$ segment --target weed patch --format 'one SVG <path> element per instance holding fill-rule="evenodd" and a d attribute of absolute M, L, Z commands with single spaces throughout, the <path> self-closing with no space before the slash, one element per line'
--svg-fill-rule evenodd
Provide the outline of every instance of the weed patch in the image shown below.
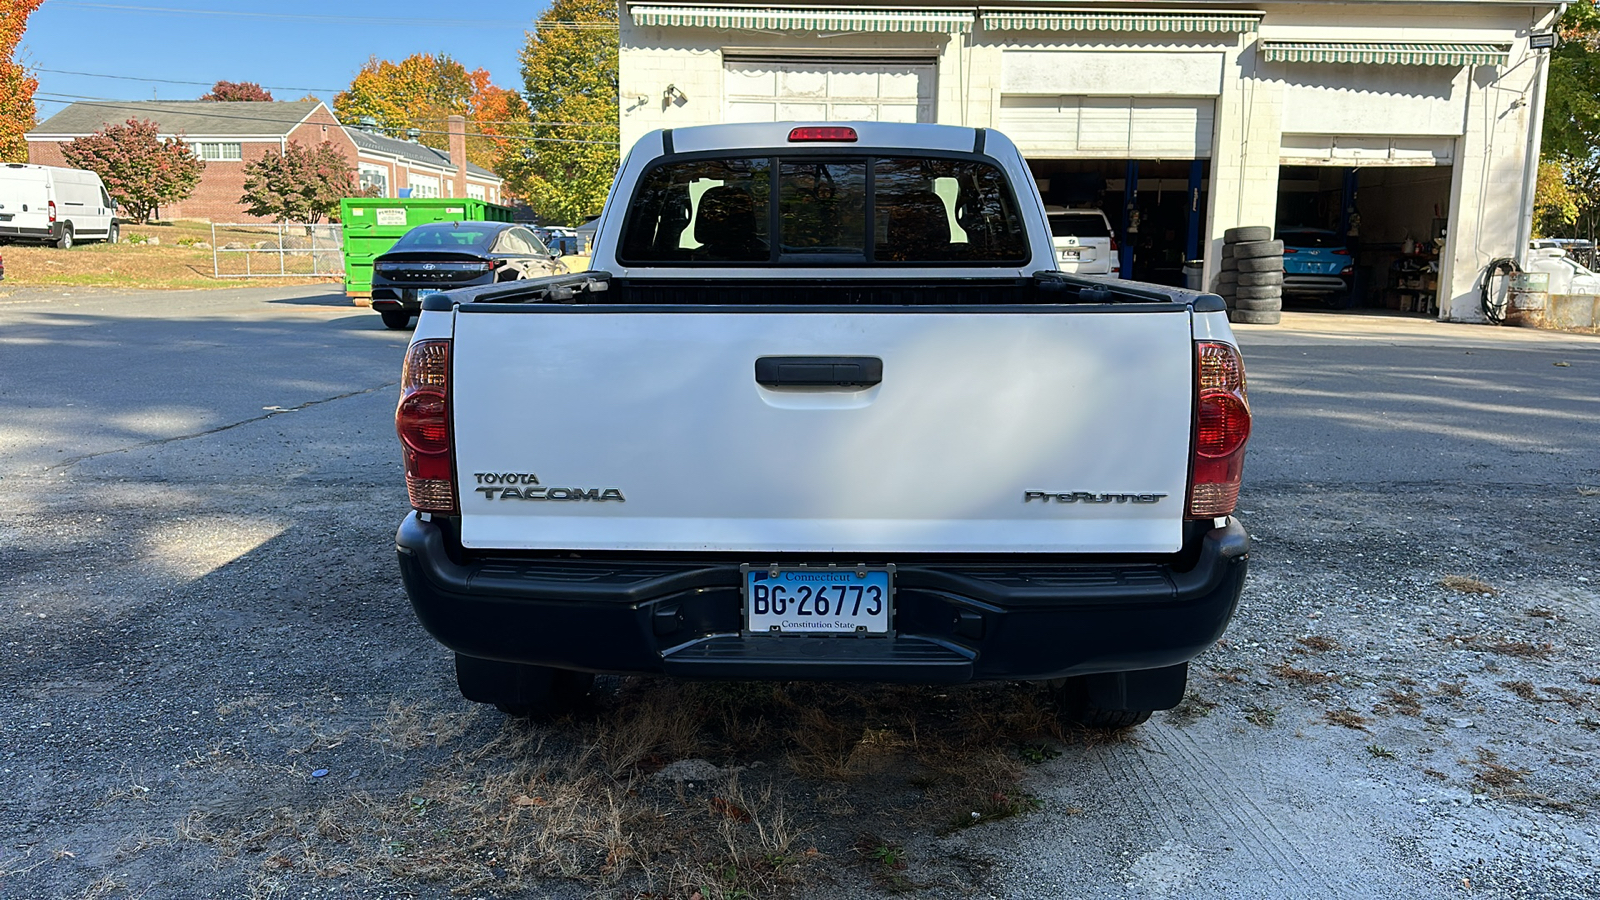
<path fill-rule="evenodd" d="M 1337 709 L 1325 712 L 1324 719 L 1330 724 L 1351 729 L 1364 731 L 1368 730 L 1366 726 L 1370 720 L 1351 709 Z"/>
<path fill-rule="evenodd" d="M 1325 673 L 1294 667 L 1286 660 L 1272 669 L 1272 672 L 1285 680 L 1307 685 L 1324 683 L 1330 681 L 1332 677 Z"/>
<path fill-rule="evenodd" d="M 1281 709 L 1274 707 L 1251 707 L 1245 711 L 1244 718 L 1249 722 L 1263 728 L 1272 728 Z"/>
<path fill-rule="evenodd" d="M 1310 635 L 1297 639 L 1297 643 L 1311 652 L 1320 653 L 1341 649 L 1341 645 L 1333 639 L 1319 635 Z"/>
<path fill-rule="evenodd" d="M 1439 582 L 1440 586 L 1448 590 L 1466 594 L 1481 595 L 1492 595 L 1497 594 L 1498 590 L 1480 579 L 1468 576 L 1458 575 L 1446 575 Z"/>
<path fill-rule="evenodd" d="M 1403 691 L 1388 687 L 1383 693 L 1383 699 L 1372 708 L 1375 714 L 1383 715 L 1393 712 L 1412 717 L 1420 716 L 1423 710 L 1420 693 L 1413 691 Z"/>
<path fill-rule="evenodd" d="M 805 894 L 823 859 L 851 852 L 851 834 L 836 835 L 838 816 L 881 836 L 865 873 L 884 890 L 918 890 L 899 864 L 908 863 L 898 836 L 918 829 L 953 830 L 1031 812 L 1040 802 L 1021 788 L 1024 765 L 1060 756 L 1059 745 L 1091 742 L 1090 734 L 1065 734 L 1041 694 L 1012 685 L 982 685 L 945 690 L 892 685 L 784 684 L 701 684 L 638 678 L 598 695 L 592 717 L 540 727 L 472 707 L 446 712 L 395 703 L 365 737 L 393 765 L 421 769 L 405 788 L 303 794 L 252 813 L 192 812 L 176 824 L 177 841 L 211 845 L 222 862 L 251 868 L 268 882 L 291 873 L 357 881 L 438 882 L 459 893 L 531 892 L 551 878 L 589 884 L 597 894 L 719 900 Z M 299 767 L 254 761 L 218 748 L 194 762 L 215 771 L 308 777 Z M 666 766 L 687 760 L 701 767 L 694 778 L 670 778 Z"/>

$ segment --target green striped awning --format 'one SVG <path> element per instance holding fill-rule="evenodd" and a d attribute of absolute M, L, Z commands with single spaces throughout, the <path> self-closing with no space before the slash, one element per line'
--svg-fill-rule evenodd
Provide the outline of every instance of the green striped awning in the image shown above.
<path fill-rule="evenodd" d="M 1456 67 L 1488 65 L 1505 66 L 1509 56 L 1509 45 L 1469 43 L 1395 43 L 1263 41 L 1259 42 L 1266 62 L 1438 66 Z"/>
<path fill-rule="evenodd" d="M 984 30 L 1141 32 L 1194 33 L 1251 33 L 1257 30 L 1261 13 L 1180 13 L 1156 11 L 1030 10 L 985 10 L 981 13 Z"/>
<path fill-rule="evenodd" d="M 753 30 L 831 32 L 841 31 L 966 33 L 972 30 L 974 15 L 972 9 L 958 10 L 811 9 L 630 4 L 629 9 L 635 23 L 642 26 L 681 27 L 723 30 Z"/>

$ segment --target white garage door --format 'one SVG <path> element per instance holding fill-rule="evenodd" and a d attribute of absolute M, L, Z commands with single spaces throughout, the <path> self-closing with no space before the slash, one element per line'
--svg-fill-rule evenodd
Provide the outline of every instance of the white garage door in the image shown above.
<path fill-rule="evenodd" d="M 1455 138 L 1451 137 L 1429 136 L 1398 136 L 1283 134 L 1280 161 L 1286 165 L 1369 166 L 1446 166 L 1454 163 Z"/>
<path fill-rule="evenodd" d="M 1154 97 L 1111 97 L 1008 95 L 1002 97 L 999 126 L 1027 155 L 1049 157 L 1205 159 L 1211 156 L 1215 100 L 1208 98 Z"/>
<path fill-rule="evenodd" d="M 934 122 L 934 65 L 929 62 L 820 59 L 730 59 L 725 62 L 724 95 L 726 122 L 764 122 L 801 120 Z"/>

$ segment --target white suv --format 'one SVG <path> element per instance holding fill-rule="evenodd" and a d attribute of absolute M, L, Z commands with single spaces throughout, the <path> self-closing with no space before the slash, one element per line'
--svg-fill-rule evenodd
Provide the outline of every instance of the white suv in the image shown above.
<path fill-rule="evenodd" d="M 1121 277 L 1119 248 L 1106 215 L 1098 209 L 1047 206 L 1046 210 L 1059 271 L 1077 274 Z"/>

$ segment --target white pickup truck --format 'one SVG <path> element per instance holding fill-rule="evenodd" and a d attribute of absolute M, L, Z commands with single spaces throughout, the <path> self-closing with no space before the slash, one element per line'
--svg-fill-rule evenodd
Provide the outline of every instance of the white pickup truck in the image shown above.
<path fill-rule="evenodd" d="M 650 673 L 701 679 L 830 679 L 939 683 L 1005 680 L 1050 682 L 1065 717 L 1094 726 L 1131 726 L 1182 700 L 1188 662 L 1223 634 L 1246 577 L 1249 538 L 1233 514 L 1251 421 L 1242 362 L 1218 296 L 1058 272 L 1044 206 L 1018 149 L 997 131 L 933 125 L 760 123 L 661 130 L 643 137 L 623 162 L 600 221 L 590 272 L 440 293 L 426 299 L 404 366 L 397 422 L 412 507 L 396 535 L 403 581 L 422 625 L 454 652 L 462 694 L 514 714 L 553 715 L 588 692 L 595 673 Z"/>

